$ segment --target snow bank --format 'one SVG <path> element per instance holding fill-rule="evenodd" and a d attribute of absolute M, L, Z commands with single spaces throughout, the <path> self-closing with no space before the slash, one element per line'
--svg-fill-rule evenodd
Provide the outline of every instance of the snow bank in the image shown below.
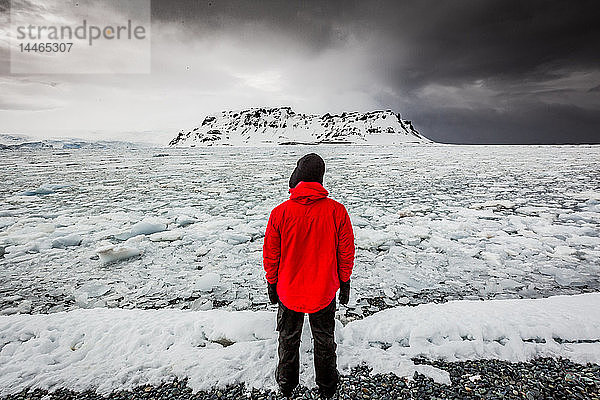
<path fill-rule="evenodd" d="M 382 311 L 347 325 L 344 331 L 344 344 L 353 347 L 360 347 L 367 343 L 379 343 L 390 352 L 399 357 L 409 357 L 422 356 L 450 361 L 485 358 L 496 358 L 509 361 L 524 361 L 541 356 L 562 356 L 581 363 L 600 361 L 600 293 L 570 296 L 559 296 L 542 299 L 499 300 L 483 301 L 454 301 L 439 305 L 432 303 L 411 307 L 399 307 Z M 583 343 L 597 340 L 592 349 Z"/>
<path fill-rule="evenodd" d="M 157 384 L 173 377 L 188 377 L 190 386 L 196 390 L 244 382 L 248 387 L 275 388 L 274 371 L 277 359 L 276 350 L 275 313 L 268 311 L 206 311 L 105 309 L 101 308 L 41 315 L 16 315 L 0 317 L 0 396 L 17 392 L 27 387 L 85 389 L 94 388 L 101 393 L 148 384 Z M 448 372 L 429 366 L 414 365 L 410 358 L 418 355 L 449 360 L 488 358 L 521 361 L 540 356 L 562 356 L 578 362 L 600 362 L 600 293 L 531 300 L 459 301 L 390 309 L 344 326 L 337 322 L 338 366 L 346 374 L 352 366 L 367 363 L 378 373 L 392 372 L 398 375 L 411 377 L 416 370 L 442 382 L 449 382 Z M 314 378 L 309 325 L 305 322 L 301 347 L 301 383 L 312 387 Z"/>

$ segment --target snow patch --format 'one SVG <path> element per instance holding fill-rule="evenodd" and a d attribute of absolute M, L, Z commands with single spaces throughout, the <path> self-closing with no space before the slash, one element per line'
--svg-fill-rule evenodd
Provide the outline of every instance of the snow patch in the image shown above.
<path fill-rule="evenodd" d="M 153 310 L 130 310 L 98 308 L 48 314 L 1 316 L 0 321 L 0 396 L 15 393 L 29 387 L 52 389 L 62 387 L 74 390 L 94 389 L 101 393 L 144 385 L 156 385 L 175 376 L 189 379 L 188 383 L 195 391 L 245 382 L 247 387 L 275 389 L 274 372 L 276 364 L 277 334 L 275 330 L 276 313 L 269 311 L 187 311 L 171 309 Z M 600 362 L 600 293 L 529 300 L 455 301 L 442 304 L 426 304 L 414 307 L 399 307 L 379 312 L 362 320 L 350 322 L 344 327 L 336 320 L 338 367 L 342 373 L 349 373 L 352 367 L 365 363 L 373 368 L 373 373 L 393 373 L 411 378 L 416 370 L 442 383 L 449 383 L 449 373 L 431 366 L 413 365 L 411 357 L 424 356 L 432 359 L 457 360 L 492 358 L 513 361 L 524 361 L 543 356 L 564 357 L 580 363 Z M 305 320 L 301 348 L 301 385 L 313 386 L 314 376 L 309 324 Z M 83 288 L 91 296 L 97 296 L 109 289 L 100 283 Z"/>

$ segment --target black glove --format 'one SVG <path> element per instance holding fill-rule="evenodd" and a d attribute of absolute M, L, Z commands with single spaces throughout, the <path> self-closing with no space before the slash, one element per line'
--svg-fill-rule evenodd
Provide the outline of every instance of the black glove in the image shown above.
<path fill-rule="evenodd" d="M 349 281 L 344 282 L 340 280 L 340 290 L 338 299 L 340 304 L 347 305 L 349 301 L 350 291 L 350 279 L 347 280 Z"/>
<path fill-rule="evenodd" d="M 278 295 L 276 289 L 276 283 L 269 283 L 268 286 L 268 294 L 271 304 L 275 304 L 278 303 Z"/>

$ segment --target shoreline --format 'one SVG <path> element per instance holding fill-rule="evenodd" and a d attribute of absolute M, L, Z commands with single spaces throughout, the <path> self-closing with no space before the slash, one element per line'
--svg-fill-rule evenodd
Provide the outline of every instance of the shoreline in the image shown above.
<path fill-rule="evenodd" d="M 430 378 L 416 372 L 411 379 L 399 377 L 393 374 L 372 374 L 368 367 L 354 367 L 351 374 L 342 375 L 338 392 L 333 399 L 432 399 L 436 398 L 451 399 L 561 399 L 600 399 L 600 365 L 591 363 L 584 365 L 574 363 L 562 358 L 539 358 L 526 362 L 513 363 L 497 360 L 474 360 L 455 362 L 434 361 L 423 359 L 412 359 L 418 364 L 429 365 L 448 370 L 452 382 L 448 385 L 436 383 Z M 278 392 L 253 389 L 247 390 L 243 384 L 194 392 L 187 384 L 187 379 L 175 380 L 158 385 L 143 385 L 132 390 L 114 391 L 107 395 L 98 394 L 92 390 L 82 391 L 75 391 L 59 388 L 51 392 L 41 389 L 27 389 L 17 393 L 1 397 L 0 400 L 73 400 L 77 399 L 96 400 L 175 400 L 192 399 L 197 400 L 228 399 L 275 400 L 284 399 Z M 294 390 L 292 399 L 319 399 L 316 389 L 300 386 Z"/>

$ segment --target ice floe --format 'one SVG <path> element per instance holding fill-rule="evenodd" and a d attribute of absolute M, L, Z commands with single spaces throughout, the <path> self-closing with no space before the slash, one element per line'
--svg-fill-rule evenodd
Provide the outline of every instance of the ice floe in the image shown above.
<path fill-rule="evenodd" d="M 129 246 L 125 244 L 115 245 L 109 244 L 96 249 L 96 251 L 99 257 L 101 262 L 106 263 L 111 263 L 117 261 L 123 260 L 140 255 L 141 251 L 134 247 Z"/>
<path fill-rule="evenodd" d="M 143 220 L 135 224 L 131 228 L 131 232 L 132 236 L 143 235 L 148 235 L 166 230 L 168 224 L 164 220 L 157 218 L 144 218 Z"/>
<path fill-rule="evenodd" d="M 82 238 L 79 234 L 74 233 L 67 235 L 58 237 L 52 241 L 52 248 L 62 248 L 75 246 L 79 246 L 82 242 Z"/>
<path fill-rule="evenodd" d="M 44 184 L 33 190 L 28 190 L 23 192 L 23 195 L 27 196 L 44 195 L 55 193 L 58 190 L 69 187 L 69 185 L 59 184 Z"/>
<path fill-rule="evenodd" d="M 220 275 L 214 272 L 209 272 L 196 279 L 191 286 L 193 290 L 206 291 L 210 291 L 214 289 L 218 285 L 220 281 Z"/>

